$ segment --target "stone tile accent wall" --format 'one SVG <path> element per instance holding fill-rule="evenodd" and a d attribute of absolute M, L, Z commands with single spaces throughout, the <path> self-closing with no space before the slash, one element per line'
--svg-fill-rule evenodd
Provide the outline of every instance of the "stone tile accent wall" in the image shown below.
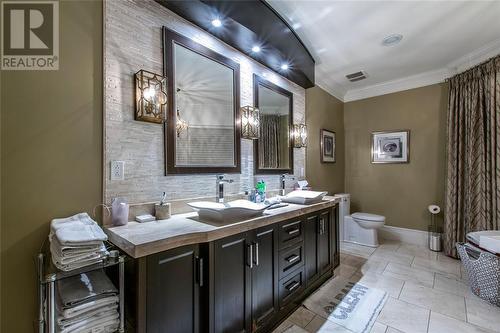
<path fill-rule="evenodd" d="M 255 73 L 292 92 L 294 100 L 294 123 L 305 122 L 305 90 L 256 62 L 160 5 L 152 0 L 106 0 L 105 5 L 105 44 L 104 48 L 105 102 L 105 144 L 104 201 L 109 204 L 114 197 L 124 196 L 132 203 L 158 201 L 162 192 L 167 191 L 168 200 L 211 196 L 215 196 L 215 175 L 179 175 L 165 176 L 163 125 L 134 121 L 134 73 L 141 69 L 163 74 L 161 28 L 164 26 L 181 34 L 193 39 L 207 47 L 240 63 L 240 72 L 241 106 L 253 104 L 253 74 Z M 231 174 L 227 177 L 234 179 L 234 183 L 227 185 L 227 194 L 238 194 L 253 186 L 256 180 L 263 179 L 269 184 L 268 188 L 276 190 L 279 186 L 279 176 L 253 176 L 253 144 L 251 140 L 241 140 L 241 174 Z M 125 161 L 125 181 L 110 181 L 110 162 L 114 160 Z M 294 149 L 294 174 L 298 177 L 302 170 L 305 175 L 305 149 Z M 295 181 L 287 181 L 287 187 L 292 187 Z"/>

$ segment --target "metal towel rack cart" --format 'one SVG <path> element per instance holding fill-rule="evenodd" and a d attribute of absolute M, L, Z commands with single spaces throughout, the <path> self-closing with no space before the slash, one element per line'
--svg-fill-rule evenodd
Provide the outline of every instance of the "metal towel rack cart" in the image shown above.
<path fill-rule="evenodd" d="M 37 255 L 36 260 L 38 280 L 38 300 L 39 304 L 38 329 L 38 333 L 56 333 L 56 310 L 55 305 L 56 281 L 83 273 L 106 268 L 118 265 L 119 312 L 120 320 L 118 332 L 125 333 L 124 307 L 124 267 L 126 255 L 122 254 L 110 242 L 105 242 L 106 247 L 110 253 L 107 258 L 104 259 L 102 263 L 91 265 L 74 270 L 66 272 L 58 270 L 52 263 L 48 241 L 46 240 L 42 246 L 40 253 Z"/>

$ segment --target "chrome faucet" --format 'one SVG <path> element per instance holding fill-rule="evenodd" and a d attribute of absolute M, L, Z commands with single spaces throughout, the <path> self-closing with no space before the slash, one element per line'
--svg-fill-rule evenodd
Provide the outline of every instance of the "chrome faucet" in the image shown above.
<path fill-rule="evenodd" d="M 285 196 L 285 181 L 288 175 L 290 174 L 282 174 L 280 177 L 280 196 Z M 295 179 L 294 177 L 290 177 L 291 180 Z"/>
<path fill-rule="evenodd" d="M 225 202 L 224 201 L 224 183 L 233 183 L 233 180 L 231 179 L 226 179 L 225 180 L 224 175 L 220 174 L 216 176 L 216 202 L 221 203 Z"/>

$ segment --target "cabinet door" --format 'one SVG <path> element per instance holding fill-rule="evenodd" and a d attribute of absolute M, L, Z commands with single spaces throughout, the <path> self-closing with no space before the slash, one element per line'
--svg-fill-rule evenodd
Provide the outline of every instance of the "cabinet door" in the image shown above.
<path fill-rule="evenodd" d="M 332 252 L 331 250 L 333 245 L 330 236 L 332 234 L 330 216 L 330 211 L 323 211 L 319 216 L 319 221 L 318 228 L 319 226 L 318 241 L 318 268 L 321 274 L 325 272 L 331 268 L 332 262 Z"/>
<path fill-rule="evenodd" d="M 307 217 L 304 223 L 305 234 L 304 243 L 305 268 L 305 272 L 306 286 L 310 285 L 315 279 L 319 277 L 320 272 L 318 266 L 318 248 L 319 226 L 318 228 L 319 220 L 319 215 L 313 215 Z"/>
<path fill-rule="evenodd" d="M 199 282 L 197 278 L 199 274 L 198 269 L 200 262 L 198 256 L 198 245 L 192 245 L 179 248 L 152 255 L 147 258 L 147 292 L 146 328 L 148 333 L 183 333 L 199 331 Z"/>
<path fill-rule="evenodd" d="M 247 233 L 237 234 L 214 242 L 213 272 L 214 276 L 214 292 L 213 296 L 214 308 L 214 332 L 221 333 L 249 332 L 251 325 L 251 273 L 250 266 L 253 266 L 253 255 Z"/>
<path fill-rule="evenodd" d="M 260 229 L 256 230 L 252 243 L 254 252 L 253 257 L 254 261 L 252 270 L 252 325 L 254 330 L 260 326 L 275 314 L 278 309 L 278 265 L 277 261 L 278 247 L 278 227 L 272 226 L 268 226 Z"/>

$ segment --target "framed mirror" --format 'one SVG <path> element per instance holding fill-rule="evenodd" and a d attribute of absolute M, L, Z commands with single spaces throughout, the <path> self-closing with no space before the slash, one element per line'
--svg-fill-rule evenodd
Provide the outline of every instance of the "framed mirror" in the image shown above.
<path fill-rule="evenodd" d="M 192 173 L 239 173 L 241 169 L 240 158 L 240 127 L 239 64 L 234 61 L 166 28 L 163 28 L 164 44 L 164 69 L 167 80 L 168 99 L 167 120 L 165 126 L 166 174 Z"/>
<path fill-rule="evenodd" d="M 260 111 L 260 138 L 254 141 L 254 152 L 255 174 L 272 174 L 293 173 L 293 143 L 290 135 L 290 131 L 293 121 L 293 94 L 286 90 L 254 74 L 254 104 Z"/>

